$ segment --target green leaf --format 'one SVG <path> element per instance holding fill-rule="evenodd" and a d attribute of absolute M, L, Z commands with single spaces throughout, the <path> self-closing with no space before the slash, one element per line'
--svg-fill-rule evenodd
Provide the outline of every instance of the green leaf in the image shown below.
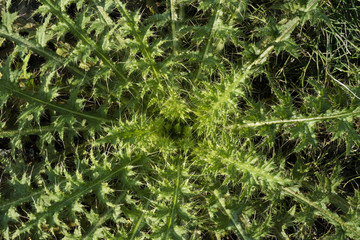
<path fill-rule="evenodd" d="M 329 130 L 333 135 L 333 139 L 335 140 L 339 139 L 340 140 L 344 140 L 346 144 L 346 155 L 350 155 L 352 149 L 356 144 L 356 146 L 360 146 L 360 138 L 359 133 L 357 133 L 354 129 L 352 125 L 353 121 L 352 117 L 347 117 L 349 118 L 341 119 L 337 120 L 336 122 Z"/>
<path fill-rule="evenodd" d="M 16 20 L 18 18 L 18 14 L 16 12 L 12 13 L 5 11 L 1 11 L 2 26 L 3 30 L 6 30 L 8 32 L 12 32 L 13 30 L 13 24 Z"/>

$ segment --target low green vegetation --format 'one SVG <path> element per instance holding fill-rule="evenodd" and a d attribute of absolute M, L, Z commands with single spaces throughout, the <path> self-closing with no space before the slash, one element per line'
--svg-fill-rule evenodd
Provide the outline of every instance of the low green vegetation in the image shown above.
<path fill-rule="evenodd" d="M 357 0 L 158 0 L 129 1 L 113 0 L 41 0 L 11 1 L 1 1 L 0 57 L 0 238 L 5 239 L 360 239 L 360 170 L 359 137 L 360 115 L 359 25 L 360 5 Z"/>

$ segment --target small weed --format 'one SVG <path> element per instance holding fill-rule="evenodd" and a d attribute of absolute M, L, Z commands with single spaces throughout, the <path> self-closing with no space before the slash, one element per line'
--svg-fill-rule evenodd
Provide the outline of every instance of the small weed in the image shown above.
<path fill-rule="evenodd" d="M 0 54 L 0 238 L 8 239 L 360 239 L 359 146 L 359 95 L 359 5 L 356 1 L 310 0 L 203 0 L 131 1 L 109 0 L 63 0 L 13 1 L 1 1 Z"/>

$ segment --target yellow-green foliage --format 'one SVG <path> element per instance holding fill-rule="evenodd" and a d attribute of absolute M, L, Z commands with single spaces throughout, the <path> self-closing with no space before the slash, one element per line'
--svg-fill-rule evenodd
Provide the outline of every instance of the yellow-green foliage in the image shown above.
<path fill-rule="evenodd" d="M 359 150 L 359 47 L 359 7 L 355 1 L 315 0 L 204 0 L 132 1 L 110 0 L 28 0 L 21 3 L 9 0 L 1 4 L 0 47 L 0 238 L 5 239 L 318 239 L 360 239 Z"/>

